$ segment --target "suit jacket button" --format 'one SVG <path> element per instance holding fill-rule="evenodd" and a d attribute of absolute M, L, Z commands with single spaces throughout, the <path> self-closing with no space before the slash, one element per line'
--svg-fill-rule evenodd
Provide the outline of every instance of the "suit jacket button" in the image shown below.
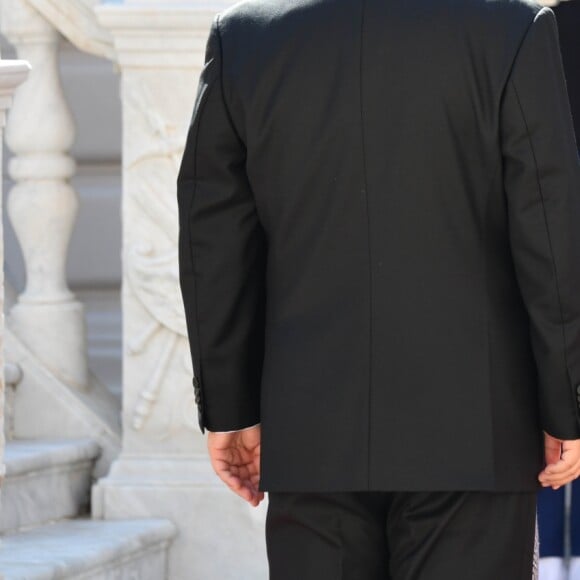
<path fill-rule="evenodd" d="M 194 376 L 192 381 L 195 389 L 199 389 L 199 381 L 197 377 L 198 376 Z M 579 386 L 579 393 L 580 391 L 580 384 Z"/>

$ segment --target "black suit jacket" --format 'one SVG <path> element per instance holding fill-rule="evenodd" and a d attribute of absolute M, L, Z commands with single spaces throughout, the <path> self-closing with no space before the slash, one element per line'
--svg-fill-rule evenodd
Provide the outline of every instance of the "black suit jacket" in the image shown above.
<path fill-rule="evenodd" d="M 201 429 L 231 430 L 262 422 L 262 489 L 267 491 L 408 490 L 535 490 L 542 463 L 542 430 L 565 439 L 580 438 L 580 169 L 553 11 L 524 0 L 249 0 L 237 4 L 214 19 L 178 181 L 180 280 L 187 318 Z"/>

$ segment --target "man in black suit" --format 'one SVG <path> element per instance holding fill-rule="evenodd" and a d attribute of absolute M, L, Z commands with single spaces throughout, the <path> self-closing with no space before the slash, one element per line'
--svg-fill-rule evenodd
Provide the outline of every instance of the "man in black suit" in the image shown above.
<path fill-rule="evenodd" d="M 531 578 L 536 492 L 540 485 L 558 487 L 580 475 L 580 168 L 553 12 L 527 0 L 247 0 L 224 11 L 213 20 L 178 182 L 180 278 L 190 341 L 200 428 L 207 431 L 211 464 L 225 483 L 254 506 L 270 493 L 265 533 L 272 580 L 515 580 Z"/>

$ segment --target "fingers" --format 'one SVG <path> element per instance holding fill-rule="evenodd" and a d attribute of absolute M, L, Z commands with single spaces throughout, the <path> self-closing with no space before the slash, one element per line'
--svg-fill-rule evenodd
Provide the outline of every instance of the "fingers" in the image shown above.
<path fill-rule="evenodd" d="M 208 448 L 212 467 L 218 476 L 232 491 L 252 505 L 257 506 L 264 498 L 264 492 L 259 490 L 260 472 L 260 447 L 259 440 L 255 437 L 250 441 L 242 441 L 240 437 L 215 437 L 208 441 Z"/>
<path fill-rule="evenodd" d="M 249 479 L 244 480 L 226 471 L 217 473 L 221 480 L 236 494 L 254 506 L 257 506 L 264 498 L 264 493 L 258 489 L 259 481 L 259 476 L 255 476 L 248 480 Z"/>
<path fill-rule="evenodd" d="M 560 441 L 546 434 L 545 441 L 546 468 L 539 475 L 539 480 L 543 487 L 550 487 L 557 489 L 566 484 L 572 481 L 580 476 L 580 441 Z"/>
<path fill-rule="evenodd" d="M 575 470 L 573 469 L 578 466 L 578 461 L 571 460 L 567 458 L 563 455 L 561 459 L 556 463 L 551 464 L 547 465 L 544 471 L 548 474 L 555 476 L 563 476 Z"/>
<path fill-rule="evenodd" d="M 540 481 L 549 485 L 560 485 L 566 483 L 576 477 L 579 469 L 578 465 L 569 465 L 563 461 L 561 461 L 557 464 L 548 466 L 540 473 Z"/>
<path fill-rule="evenodd" d="M 549 466 L 540 473 L 539 480 L 544 487 L 548 487 L 550 486 L 556 489 L 574 480 L 580 476 L 580 464 L 569 465 L 562 461 L 555 465 Z M 551 470 L 557 467 L 557 471 L 553 471 Z"/>
<path fill-rule="evenodd" d="M 242 483 L 240 487 L 234 491 L 238 495 L 255 507 L 264 499 L 264 492 L 260 491 L 256 485 L 250 484 L 246 484 Z"/>

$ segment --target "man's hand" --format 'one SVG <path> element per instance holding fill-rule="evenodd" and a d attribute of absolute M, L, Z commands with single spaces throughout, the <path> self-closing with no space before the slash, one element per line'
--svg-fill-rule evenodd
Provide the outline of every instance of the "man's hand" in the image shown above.
<path fill-rule="evenodd" d="M 248 429 L 230 433 L 220 433 L 208 432 L 207 443 L 212 466 L 216 473 L 229 488 L 252 505 L 257 506 L 264 497 L 264 492 L 258 490 L 260 475 L 260 448 L 261 436 L 260 425 Z"/>
<path fill-rule="evenodd" d="M 580 440 L 562 440 L 555 438 L 545 432 L 544 433 L 545 457 L 546 465 L 545 469 L 539 474 L 539 480 L 543 487 L 550 487 L 557 489 L 577 478 L 580 474 Z"/>

